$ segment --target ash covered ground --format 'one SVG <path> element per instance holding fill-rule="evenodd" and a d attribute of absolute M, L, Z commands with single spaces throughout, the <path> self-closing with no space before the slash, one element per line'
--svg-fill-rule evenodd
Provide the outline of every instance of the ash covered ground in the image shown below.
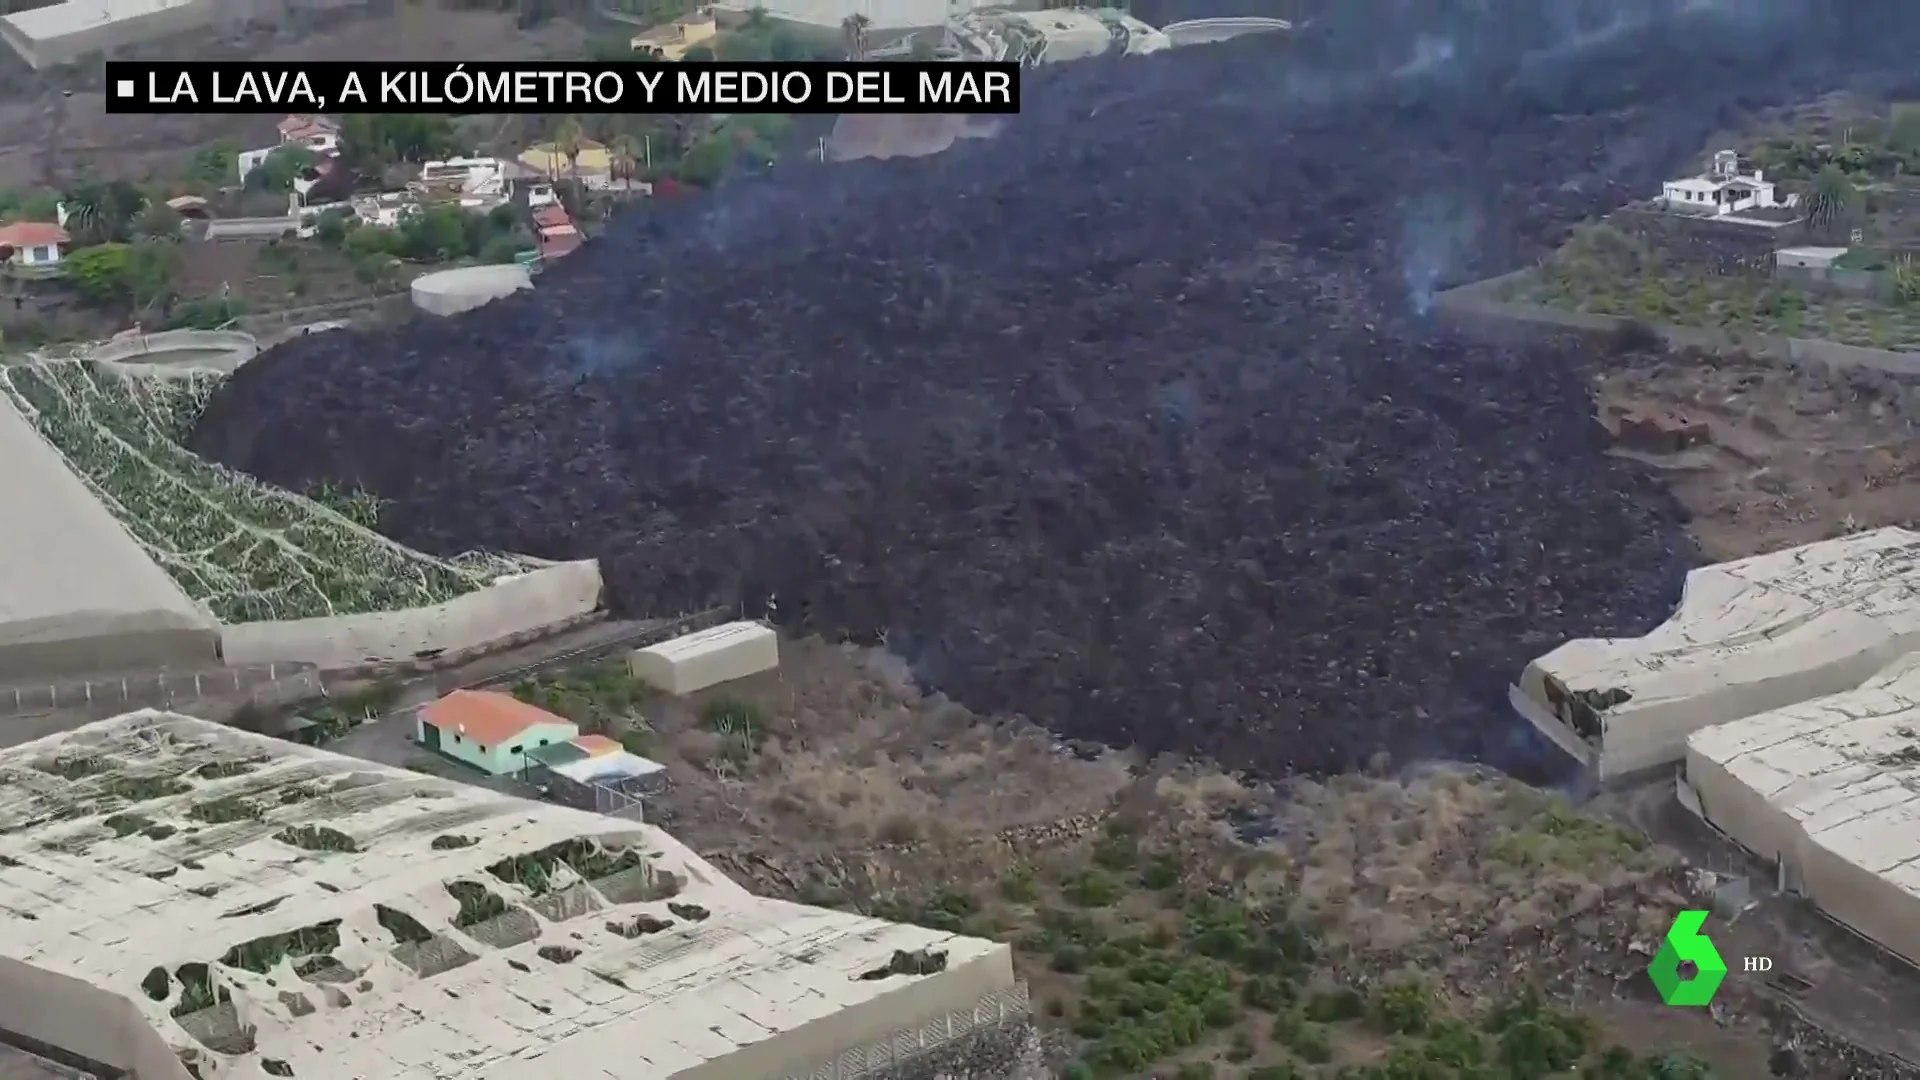
<path fill-rule="evenodd" d="M 1526 773 L 1534 748 L 1504 707 L 1504 686 L 1526 660 L 1568 636 L 1640 632 L 1666 615 L 1694 553 L 1676 507 L 1652 480 L 1603 454 L 1590 381 L 1609 358 L 1589 344 L 1504 347 L 1452 336 L 1424 318 L 1432 290 L 1447 281 L 1502 271 L 1544 251 L 1570 223 L 1656 189 L 1743 112 L 1859 81 L 1914 79 L 1920 15 L 1894 3 L 1620 3 L 1511 5 L 1380 0 L 1292 38 L 1261 37 L 1145 58 L 1069 64 L 1028 77 L 1024 116 L 935 156 L 783 166 L 703 199 L 637 208 L 522 294 L 453 321 L 317 336 L 276 349 L 241 370 L 209 406 L 193 438 L 198 451 L 282 485 L 358 484 L 391 501 L 381 527 L 402 541 L 443 553 L 481 547 L 602 560 L 619 607 L 654 612 L 738 599 L 800 629 L 886 642 L 924 681 L 980 711 L 1023 712 L 1065 735 L 1198 754 L 1266 772 L 1342 770 L 1377 752 L 1468 757 Z"/>

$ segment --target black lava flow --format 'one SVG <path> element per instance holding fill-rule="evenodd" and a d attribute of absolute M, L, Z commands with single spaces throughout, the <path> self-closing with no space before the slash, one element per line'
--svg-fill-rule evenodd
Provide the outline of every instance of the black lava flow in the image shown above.
<path fill-rule="evenodd" d="M 1657 189 L 1743 113 L 1866 78 L 1913 79 L 1920 17 L 1902 5 L 1721 2 L 1708 13 L 1556 43 L 1554 26 L 1487 48 L 1474 23 L 1444 12 L 1403 33 L 1414 54 L 1313 32 L 1055 68 L 1029 77 L 1026 112 L 999 134 L 926 159 L 784 165 L 708 197 L 636 207 L 525 293 L 452 320 L 315 336 L 272 350 L 234 375 L 199 420 L 194 449 L 287 488 L 357 484 L 390 500 L 382 531 L 443 554 L 479 548 L 602 559 L 614 605 L 634 614 L 740 601 L 802 631 L 887 643 L 928 683 L 977 710 L 1025 713 L 1065 736 L 1203 755 L 1267 774 L 1345 769 L 1380 751 L 1528 766 L 1502 693 L 1526 660 L 1570 636 L 1640 633 L 1667 615 L 1695 553 L 1658 485 L 1602 452 L 1588 387 L 1605 349 L 1567 341 L 1505 346 L 1453 335 L 1420 317 L 1431 284 L 1502 271 L 1542 253 L 1573 222 Z"/>

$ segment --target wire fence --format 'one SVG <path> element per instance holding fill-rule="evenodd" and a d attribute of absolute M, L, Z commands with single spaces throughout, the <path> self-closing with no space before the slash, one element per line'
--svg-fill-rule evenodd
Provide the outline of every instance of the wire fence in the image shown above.
<path fill-rule="evenodd" d="M 859 1080 L 901 1072 L 920 1061 L 950 1051 L 966 1041 L 1009 1033 L 1031 1022 L 1031 1003 L 1026 983 L 1020 982 L 983 998 L 969 1010 L 950 1012 L 929 1022 L 899 1031 L 883 1042 L 848 1049 L 830 1061 L 803 1073 L 790 1073 L 785 1080 Z"/>
<path fill-rule="evenodd" d="M 268 664 L 190 672 L 161 672 L 103 678 L 82 678 L 0 687 L 0 717 L 35 715 L 61 710 L 100 710 L 119 713 L 144 708 L 167 708 L 175 704 L 210 698 L 242 697 L 255 705 L 278 707 L 321 694 L 320 673 L 310 665 Z"/>

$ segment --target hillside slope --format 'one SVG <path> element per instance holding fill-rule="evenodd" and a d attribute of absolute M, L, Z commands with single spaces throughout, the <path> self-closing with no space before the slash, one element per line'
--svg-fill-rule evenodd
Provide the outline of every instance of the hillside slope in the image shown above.
<path fill-rule="evenodd" d="M 1593 357 L 1567 345 L 1504 349 L 1441 334 L 1416 314 L 1435 283 L 1535 255 L 1572 221 L 1652 190 L 1736 112 L 1912 63 L 1920 18 L 1866 24 L 1877 2 L 1812 21 L 1729 27 L 1690 20 L 1618 35 L 1550 63 L 1474 59 L 1379 83 L 1328 43 L 1259 37 L 1152 57 L 1064 65 L 1029 81 L 1026 112 L 1000 134 L 923 158 L 787 167 L 695 203 L 641 208 L 543 277 L 539 288 L 460 319 L 376 335 L 324 334 L 275 350 L 236 374 L 203 415 L 195 449 L 282 485 L 355 484 L 391 501 L 381 528 L 423 550 L 491 549 L 601 559 L 623 607 L 659 610 L 737 599 L 824 634 L 884 640 L 933 685 L 982 710 L 1028 713 L 1067 735 L 1129 741 L 1271 770 L 1338 770 L 1376 751 L 1461 755 L 1524 769 L 1533 749 L 1499 702 L 1506 680 L 1533 654 L 1562 637 L 1639 632 L 1664 615 L 1694 554 L 1666 497 L 1601 449 L 1589 399 Z"/>

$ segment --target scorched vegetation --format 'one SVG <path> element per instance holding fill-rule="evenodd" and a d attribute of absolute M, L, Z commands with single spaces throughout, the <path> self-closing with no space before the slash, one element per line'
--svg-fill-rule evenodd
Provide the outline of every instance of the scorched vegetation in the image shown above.
<path fill-rule="evenodd" d="M 1569 636 L 1642 632 L 1667 613 L 1694 554 L 1665 495 L 1604 449 L 1592 418 L 1590 345 L 1495 346 L 1444 333 L 1417 316 L 1434 284 L 1542 255 L 1575 221 L 1654 190 L 1738 108 L 1801 96 L 1876 70 L 1909 70 L 1920 23 L 1891 5 L 1808 5 L 1807 23 L 1723 24 L 1731 5 L 1693 5 L 1649 34 L 1627 27 L 1542 62 L 1494 54 L 1473 72 L 1398 55 L 1384 68 L 1313 69 L 1285 34 L 1034 73 L 1005 131 L 926 159 L 783 166 L 710 197 L 638 208 L 542 277 L 538 290 L 396 335 L 320 334 L 276 350 L 238 372 L 208 407 L 193 444 L 214 458 L 296 490 L 323 482 L 364 486 L 388 501 L 381 528 L 425 550 L 497 549 L 603 560 L 613 601 L 632 612 L 773 599 L 776 617 L 799 628 L 886 642 L 926 683 L 982 710 L 1023 712 L 1066 734 L 1185 751 L 1264 770 L 1343 768 L 1380 749 L 1512 760 L 1503 690 L 1527 659 Z"/>
<path fill-rule="evenodd" d="M 202 460 L 180 444 L 222 376 L 214 373 L 134 374 L 103 364 L 71 360 L 0 366 L 0 388 L 161 567 L 220 620 L 232 623 L 393 610 L 440 602 L 483 585 L 505 565 L 489 558 L 436 559 L 402 548 L 348 515 L 367 500 L 341 497 L 342 511 L 290 494 Z"/>

